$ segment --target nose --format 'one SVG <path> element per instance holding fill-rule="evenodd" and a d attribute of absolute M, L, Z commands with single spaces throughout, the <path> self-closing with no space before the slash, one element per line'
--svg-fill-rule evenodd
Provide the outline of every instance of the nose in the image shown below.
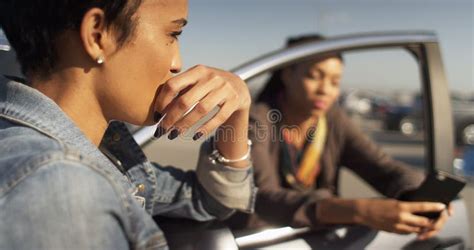
<path fill-rule="evenodd" d="M 170 72 L 174 74 L 181 72 L 182 68 L 182 62 L 180 53 L 178 48 L 173 57 L 171 63 Z"/>
<path fill-rule="evenodd" d="M 325 94 L 329 93 L 332 83 L 330 78 L 328 77 L 324 77 L 321 81 L 319 85 L 317 90 L 319 94 L 325 95 Z"/>

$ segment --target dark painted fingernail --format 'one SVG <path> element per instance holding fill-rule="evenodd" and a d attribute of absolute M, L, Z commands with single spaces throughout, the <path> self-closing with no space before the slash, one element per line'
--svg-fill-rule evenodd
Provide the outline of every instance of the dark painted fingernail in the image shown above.
<path fill-rule="evenodd" d="M 175 130 L 172 130 L 168 136 L 169 141 L 170 140 L 174 140 L 177 136 L 178 138 L 179 132 L 179 130 L 177 129 L 173 129 Z"/>
<path fill-rule="evenodd" d="M 163 116 L 161 113 L 157 112 L 155 112 L 154 115 L 154 120 L 155 122 L 159 122 L 160 120 Z"/>
<path fill-rule="evenodd" d="M 193 137 L 193 140 L 196 141 L 200 139 L 203 135 L 203 133 L 201 132 L 196 133 Z"/>
<path fill-rule="evenodd" d="M 158 139 L 159 138 L 163 136 L 165 133 L 166 135 L 166 129 L 161 126 L 158 126 L 157 129 L 154 134 L 154 137 Z"/>

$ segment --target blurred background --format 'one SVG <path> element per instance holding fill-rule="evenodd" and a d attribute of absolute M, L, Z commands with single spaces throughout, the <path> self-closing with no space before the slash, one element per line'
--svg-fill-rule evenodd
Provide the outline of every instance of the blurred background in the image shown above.
<path fill-rule="evenodd" d="M 320 33 L 327 36 L 376 31 L 425 30 L 436 32 L 440 42 L 450 87 L 458 93 L 474 95 L 473 68 L 473 38 L 473 0 L 357 0 L 241 0 L 237 1 L 225 0 L 189 0 L 189 23 L 181 39 L 182 53 L 185 66 L 191 66 L 200 63 L 230 69 L 261 54 L 281 48 L 288 37 L 308 33 Z M 389 85 L 403 85 L 404 75 L 399 79 L 387 79 Z M 369 80 L 365 72 L 361 72 L 354 81 L 364 81 Z M 364 83 L 365 87 L 370 87 L 370 83 Z M 374 71 L 378 68 L 372 68 L 368 71 Z"/>

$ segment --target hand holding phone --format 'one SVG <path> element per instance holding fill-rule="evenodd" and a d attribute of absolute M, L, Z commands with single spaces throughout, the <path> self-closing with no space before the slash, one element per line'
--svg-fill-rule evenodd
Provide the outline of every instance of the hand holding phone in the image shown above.
<path fill-rule="evenodd" d="M 440 171 L 434 171 L 427 175 L 425 180 L 418 189 L 403 194 L 399 200 L 408 201 L 436 202 L 444 203 L 447 207 L 450 202 L 456 198 L 461 190 L 465 187 L 466 182 L 459 177 Z M 440 217 L 440 212 L 427 212 L 423 213 L 415 213 L 415 214 L 427 217 L 431 219 L 436 219 Z"/>

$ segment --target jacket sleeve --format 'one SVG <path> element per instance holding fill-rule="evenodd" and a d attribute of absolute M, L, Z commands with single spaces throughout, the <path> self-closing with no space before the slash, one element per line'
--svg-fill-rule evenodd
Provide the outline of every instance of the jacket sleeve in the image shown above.
<path fill-rule="evenodd" d="M 209 158 L 212 150 L 210 142 L 205 142 L 201 147 L 197 169 L 194 171 L 185 171 L 181 169 L 173 167 L 163 167 L 156 163 L 144 164 L 129 170 L 128 174 L 132 180 L 138 187 L 141 182 L 147 189 L 142 192 L 138 191 L 137 194 L 147 198 L 145 202 L 145 208 L 153 215 L 160 215 L 170 217 L 174 217 L 187 218 L 202 221 L 210 220 L 215 218 L 224 219 L 230 216 L 236 210 L 248 212 L 253 211 L 256 192 L 253 179 L 253 170 L 252 166 L 243 169 L 230 167 L 213 161 Z"/>
<path fill-rule="evenodd" d="M 256 192 L 253 180 L 253 170 L 252 166 L 245 168 L 235 168 L 210 160 L 212 149 L 210 140 L 203 143 L 200 150 L 198 163 L 195 171 L 187 171 L 174 167 L 165 167 L 155 163 L 149 162 L 141 149 L 137 144 L 123 123 L 115 122 L 110 124 L 102 143 L 101 149 L 116 158 L 127 169 L 126 174 L 133 186 L 132 194 L 146 210 L 149 214 L 192 219 L 202 221 L 218 218 L 222 219 L 228 217 L 236 210 L 249 212 L 253 211 Z M 114 136 L 122 139 L 115 140 Z"/>
<path fill-rule="evenodd" d="M 341 155 L 341 164 L 349 168 L 371 185 L 378 191 L 386 196 L 394 198 L 399 197 L 403 192 L 415 189 L 420 185 L 424 178 L 423 173 L 399 161 L 393 159 L 388 155 L 366 135 L 353 124 L 348 116 L 340 110 L 336 114 L 337 127 L 343 131 L 343 145 Z"/>
<path fill-rule="evenodd" d="M 267 120 L 272 116 L 267 115 L 269 111 L 261 106 L 258 106 L 252 111 L 251 116 L 249 136 L 253 142 L 252 154 L 255 172 L 255 182 L 259 189 L 256 202 L 256 216 L 269 224 L 284 225 L 288 225 L 296 227 L 309 226 L 316 227 L 318 224 L 315 217 L 317 201 L 323 199 L 333 196 L 331 191 L 324 189 L 320 189 L 306 193 L 283 187 L 280 181 L 278 166 L 278 156 L 271 152 L 271 143 L 279 143 L 279 139 L 276 132 L 277 127 Z"/>

